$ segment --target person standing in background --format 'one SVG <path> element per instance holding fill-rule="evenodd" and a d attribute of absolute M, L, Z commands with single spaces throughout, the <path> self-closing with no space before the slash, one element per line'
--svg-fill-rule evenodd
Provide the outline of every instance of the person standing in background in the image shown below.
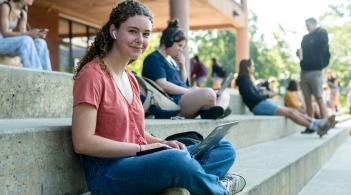
<path fill-rule="evenodd" d="M 219 89 L 221 85 L 222 82 L 226 76 L 226 72 L 225 71 L 219 63 L 218 63 L 216 58 L 212 58 L 212 71 L 211 75 L 212 79 L 212 88 L 215 89 Z"/>
<path fill-rule="evenodd" d="M 328 70 L 326 74 L 326 81 L 328 86 L 330 90 L 330 104 L 331 112 L 338 112 L 339 110 L 339 104 L 340 106 L 339 99 L 339 94 L 340 86 L 339 82 L 336 78 L 332 71 L 330 70 Z"/>
<path fill-rule="evenodd" d="M 208 73 L 206 66 L 201 62 L 197 54 L 193 57 L 194 63 L 191 72 L 191 79 L 194 80 L 197 87 L 203 87 L 204 85 L 205 80 Z"/>
<path fill-rule="evenodd" d="M 326 30 L 320 27 L 317 27 L 317 20 L 314 18 L 308 18 L 305 22 L 307 29 L 309 33 L 304 36 L 302 40 L 301 45 L 302 50 L 298 50 L 297 53 L 300 58 L 301 76 L 301 81 L 300 85 L 304 96 L 306 107 L 307 114 L 311 117 L 313 116 L 312 95 L 314 96 L 318 104 L 322 119 L 328 117 L 326 106 L 323 100 L 323 88 L 322 90 L 323 76 L 322 71 L 329 63 L 330 57 L 329 46 L 328 42 L 329 42 L 328 34 Z"/>
<path fill-rule="evenodd" d="M 347 92 L 347 100 L 349 108 L 349 114 L 351 114 L 351 80 L 350 80 L 348 85 Z"/>

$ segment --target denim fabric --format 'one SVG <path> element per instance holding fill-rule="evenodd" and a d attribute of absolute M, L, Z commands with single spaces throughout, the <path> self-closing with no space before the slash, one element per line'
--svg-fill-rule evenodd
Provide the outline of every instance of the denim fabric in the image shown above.
<path fill-rule="evenodd" d="M 278 108 L 277 105 L 268 100 L 264 100 L 260 102 L 252 109 L 252 111 L 254 114 L 255 115 L 268 115 L 270 116 L 275 115 L 277 108 Z"/>
<path fill-rule="evenodd" d="M 33 39 L 29 36 L 15 36 L 13 37 L 0 38 L 0 54 L 12 56 L 19 55 L 21 59 L 21 63 L 22 63 L 24 67 L 29 68 L 44 70 L 51 70 L 51 64 L 48 50 L 47 45 L 45 40 L 41 39 Z"/>
<path fill-rule="evenodd" d="M 206 194 L 224 195 L 229 194 L 219 182 L 219 178 L 223 177 L 234 163 L 235 157 L 235 151 L 232 145 L 226 141 L 221 141 L 217 146 L 207 153 L 198 161 L 191 157 L 189 153 L 194 147 L 194 145 L 188 147 L 188 151 L 184 150 L 182 151 L 174 149 L 165 150 L 141 156 L 136 156 L 120 158 L 102 158 L 82 156 L 82 161 L 85 168 L 88 187 L 93 195 L 97 195 L 101 194 L 108 195 L 112 194 L 129 195 L 156 195 L 168 188 L 173 187 L 183 187 L 189 190 L 192 195 L 202 195 Z"/>

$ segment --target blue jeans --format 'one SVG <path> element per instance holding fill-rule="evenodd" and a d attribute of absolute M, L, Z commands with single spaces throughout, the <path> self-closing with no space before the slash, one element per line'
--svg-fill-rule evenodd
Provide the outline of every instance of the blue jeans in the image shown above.
<path fill-rule="evenodd" d="M 42 39 L 34 39 L 29 36 L 18 36 L 2 38 L 0 36 L 0 54 L 6 55 L 13 56 L 19 55 L 21 59 L 21 63 L 22 63 L 24 67 L 29 68 L 44 70 L 51 70 L 51 64 L 49 56 L 49 52 L 47 46 L 46 41 Z"/>
<path fill-rule="evenodd" d="M 85 170 L 87 184 L 92 194 L 95 195 L 101 194 L 106 195 L 120 194 L 118 195 L 156 195 L 168 188 L 173 187 L 182 187 L 188 189 L 192 195 L 208 195 L 212 194 L 219 195 L 226 195 L 227 193 L 223 186 L 219 183 L 219 179 L 223 177 L 234 163 L 235 157 L 235 151 L 232 145 L 227 141 L 221 141 L 218 145 L 207 153 L 201 159 L 196 160 L 190 156 L 189 152 L 193 149 L 195 145 L 189 146 L 187 151 L 185 150 L 182 151 L 174 149 L 165 150 L 141 156 L 137 156 L 118 158 L 101 158 L 86 156 L 82 156 L 82 160 Z"/>
<path fill-rule="evenodd" d="M 252 110 L 252 111 L 254 114 L 255 115 L 266 115 L 271 116 L 275 115 L 276 112 L 278 108 L 278 106 L 272 102 L 268 100 L 263 100 L 257 104 Z"/>

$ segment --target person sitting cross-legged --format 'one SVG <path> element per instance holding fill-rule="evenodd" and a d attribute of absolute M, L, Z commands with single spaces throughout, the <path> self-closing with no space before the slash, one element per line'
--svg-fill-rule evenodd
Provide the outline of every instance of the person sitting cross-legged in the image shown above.
<path fill-rule="evenodd" d="M 234 148 L 230 142 L 221 139 L 213 148 L 207 150 L 202 156 L 194 157 L 189 153 L 197 146 L 193 144 L 186 146 L 182 143 L 174 140 L 166 141 L 152 135 L 145 131 L 144 111 L 139 97 L 140 91 L 136 78 L 128 69 L 128 64 L 139 57 L 146 50 L 152 27 L 152 15 L 147 7 L 135 0 L 128 0 L 120 3 L 113 9 L 108 20 L 98 32 L 92 45 L 79 63 L 74 78 L 73 97 L 72 132 L 73 149 L 78 153 L 85 169 L 86 182 L 91 194 L 118 195 L 158 195 L 170 188 L 180 188 L 188 190 L 192 195 L 203 195 L 207 194 L 226 195 L 236 193 L 242 190 L 245 185 L 245 181 L 242 177 L 228 172 L 235 160 L 236 153 Z"/>
<path fill-rule="evenodd" d="M 187 84 L 188 78 L 185 63 L 185 58 L 183 53 L 183 48 L 185 47 L 187 39 L 183 30 L 179 27 L 178 20 L 175 19 L 170 21 L 167 28 L 162 33 L 159 48 L 147 56 L 144 61 L 142 71 L 142 76 L 150 79 L 154 81 L 170 95 L 174 102 L 180 106 L 180 111 L 179 116 L 187 118 L 194 118 L 200 114 L 201 118 L 208 119 L 213 119 L 222 118 L 230 114 L 229 103 L 230 97 L 229 93 L 225 91 L 217 97 L 217 95 L 213 89 L 209 88 L 190 88 Z"/>
<path fill-rule="evenodd" d="M 309 116 L 305 115 L 294 109 L 282 106 L 279 106 L 268 100 L 267 99 L 277 95 L 273 92 L 269 92 L 268 94 L 261 94 L 254 84 L 254 62 L 250 59 L 244 59 L 240 61 L 240 66 L 238 78 L 236 80 L 236 85 L 238 86 L 240 94 L 244 102 L 255 115 L 279 115 L 284 116 L 290 119 L 296 123 L 307 128 L 303 133 L 312 133 L 316 131 L 319 136 L 321 137 L 326 134 L 329 129 L 334 125 L 335 121 L 335 114 L 329 117 L 321 120 L 308 117 Z"/>

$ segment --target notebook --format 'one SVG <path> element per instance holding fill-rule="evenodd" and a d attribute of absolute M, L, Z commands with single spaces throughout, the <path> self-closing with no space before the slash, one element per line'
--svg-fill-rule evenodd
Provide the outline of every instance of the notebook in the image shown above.
<path fill-rule="evenodd" d="M 238 121 L 234 121 L 234 122 L 225 123 L 218 126 L 199 144 L 190 152 L 191 156 L 197 159 L 203 155 L 203 154 L 211 149 L 216 146 L 216 145 L 223 137 L 229 133 L 229 129 L 233 126 L 238 124 Z"/>
<path fill-rule="evenodd" d="M 233 73 L 230 73 L 224 80 L 221 84 L 221 87 L 216 91 L 217 97 L 221 95 L 226 88 L 229 87 L 233 79 Z"/>

